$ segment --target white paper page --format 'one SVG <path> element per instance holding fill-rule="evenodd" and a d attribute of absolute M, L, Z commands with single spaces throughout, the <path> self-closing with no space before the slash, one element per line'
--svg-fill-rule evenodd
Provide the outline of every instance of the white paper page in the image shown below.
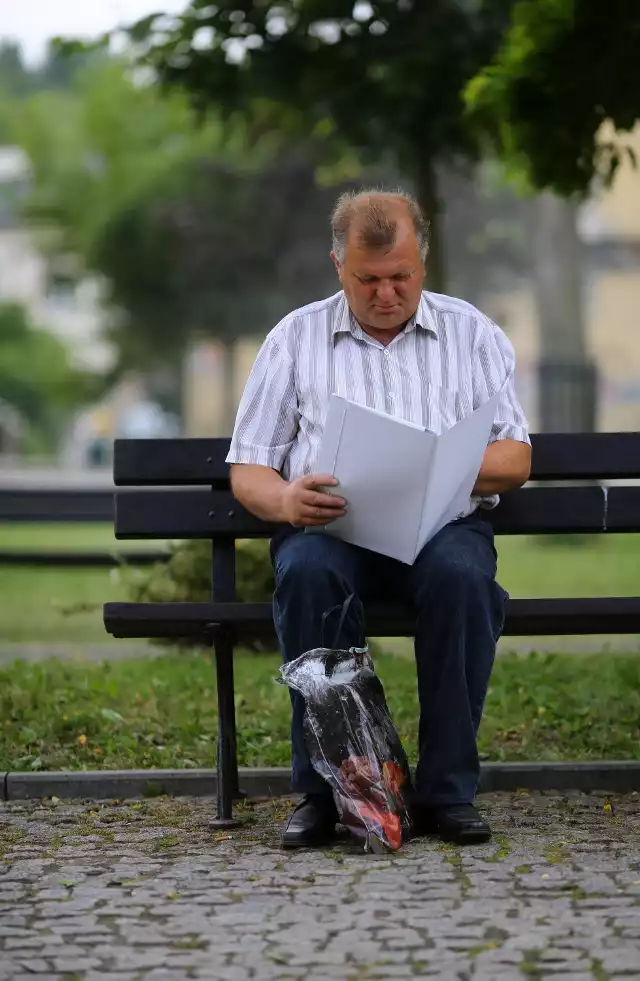
<path fill-rule="evenodd" d="M 438 531 L 462 512 L 468 510 L 470 499 L 488 443 L 500 393 L 496 393 L 491 399 L 453 427 L 438 436 L 426 494 L 416 555 Z"/>
<path fill-rule="evenodd" d="M 349 542 L 411 564 L 414 560 L 422 516 L 428 469 L 437 437 L 414 425 L 332 395 L 316 469 L 317 473 L 330 472 L 340 481 L 335 493 L 345 497 L 348 503 L 347 514 L 324 528 L 326 532 Z"/>

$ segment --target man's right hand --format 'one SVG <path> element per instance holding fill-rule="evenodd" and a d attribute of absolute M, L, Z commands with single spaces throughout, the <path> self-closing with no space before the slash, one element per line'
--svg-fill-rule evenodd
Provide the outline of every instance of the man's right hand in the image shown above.
<path fill-rule="evenodd" d="M 345 514 L 347 503 L 344 498 L 318 490 L 318 488 L 337 486 L 338 482 L 332 475 L 306 475 L 288 483 L 282 493 L 282 510 L 286 521 L 294 527 L 321 526 L 334 521 Z"/>

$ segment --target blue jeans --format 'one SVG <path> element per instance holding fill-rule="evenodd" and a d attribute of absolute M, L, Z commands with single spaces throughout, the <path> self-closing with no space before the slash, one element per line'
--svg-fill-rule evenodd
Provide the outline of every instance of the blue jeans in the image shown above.
<path fill-rule="evenodd" d="M 321 533 L 292 532 L 272 541 L 272 558 L 275 574 L 274 619 L 284 661 L 295 659 L 303 652 L 322 645 L 322 617 L 324 612 L 339 604 L 354 591 L 361 600 L 410 600 L 416 611 L 415 649 L 420 710 L 419 755 L 415 783 L 415 803 L 426 806 L 472 802 L 480 773 L 476 738 L 495 654 L 496 644 L 503 627 L 506 592 L 495 582 L 496 560 L 492 526 L 477 513 L 448 525 L 425 546 L 412 567 Z M 292 790 L 297 793 L 329 793 L 329 787 L 311 766 L 303 734 L 304 699 L 292 692 Z M 366 630 L 357 615 L 348 617 L 339 646 L 361 646 Z"/>

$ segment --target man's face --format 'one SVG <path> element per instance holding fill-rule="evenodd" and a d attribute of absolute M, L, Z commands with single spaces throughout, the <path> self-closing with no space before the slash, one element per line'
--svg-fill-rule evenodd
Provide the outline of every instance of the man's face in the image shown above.
<path fill-rule="evenodd" d="M 370 327 L 377 332 L 396 331 L 415 314 L 419 304 L 424 280 L 424 268 L 417 239 L 411 223 L 399 225 L 395 244 L 391 249 L 371 251 L 361 248 L 353 231 L 349 236 L 345 252 L 344 262 L 340 263 L 333 252 L 332 257 L 352 313 L 363 328 Z"/>

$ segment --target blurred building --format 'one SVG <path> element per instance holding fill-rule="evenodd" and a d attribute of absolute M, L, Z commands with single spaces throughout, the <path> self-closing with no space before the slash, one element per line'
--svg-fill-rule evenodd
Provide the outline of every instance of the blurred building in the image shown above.
<path fill-rule="evenodd" d="M 28 228 L 20 218 L 20 205 L 29 181 L 29 165 L 26 155 L 17 147 L 0 145 L 0 301 L 14 301 L 23 305 L 33 325 L 50 330 L 66 342 L 76 364 L 101 373 L 110 367 L 113 357 L 109 346 L 100 337 L 106 314 L 101 307 L 100 284 L 95 278 L 78 276 L 72 258 L 47 257 L 44 232 Z"/>

